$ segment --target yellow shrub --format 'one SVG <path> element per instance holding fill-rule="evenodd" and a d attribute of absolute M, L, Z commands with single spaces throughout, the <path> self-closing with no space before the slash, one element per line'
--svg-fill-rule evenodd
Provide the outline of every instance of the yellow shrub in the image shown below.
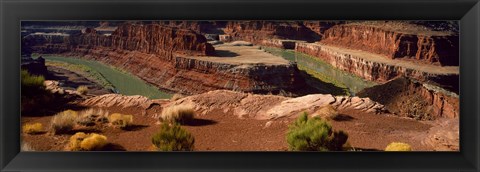
<path fill-rule="evenodd" d="M 51 123 L 51 129 L 54 134 L 58 134 L 67 132 L 73 129 L 76 123 L 78 117 L 78 113 L 75 111 L 71 110 L 68 110 L 58 113 L 52 118 Z"/>
<path fill-rule="evenodd" d="M 43 131 L 43 127 L 41 123 L 27 124 L 29 123 L 25 124 L 22 128 L 24 133 L 29 134 L 35 134 L 39 133 Z"/>
<path fill-rule="evenodd" d="M 69 142 L 67 149 L 68 150 L 75 151 L 79 151 L 81 150 L 80 146 L 81 142 L 88 136 L 86 134 L 82 132 L 79 132 L 70 137 Z"/>
<path fill-rule="evenodd" d="M 107 139 L 107 137 L 102 135 L 96 134 L 97 133 L 86 134 L 82 132 L 79 132 L 74 135 L 70 137 L 68 147 L 67 145 L 67 150 L 74 151 L 84 151 L 101 150 L 108 144 Z"/>
<path fill-rule="evenodd" d="M 410 145 L 405 143 L 397 142 L 393 142 L 389 144 L 385 149 L 385 151 L 412 151 L 412 149 Z"/>
<path fill-rule="evenodd" d="M 89 90 L 87 86 L 81 86 L 77 87 L 77 90 L 76 90 L 79 94 L 83 95 L 87 94 Z"/>
<path fill-rule="evenodd" d="M 322 107 L 318 110 L 312 115 L 313 117 L 318 116 L 324 119 L 330 120 L 334 119 L 338 116 L 338 112 L 333 106 L 329 104 L 329 105 L 324 106 Z"/>
<path fill-rule="evenodd" d="M 109 121 L 112 125 L 117 126 L 121 128 L 125 128 L 129 126 L 133 123 L 133 116 L 131 115 L 125 115 L 118 113 L 114 113 L 110 115 L 108 119 L 109 119 Z"/>
<path fill-rule="evenodd" d="M 183 105 L 177 105 L 173 106 L 170 106 L 163 109 L 162 113 L 160 116 L 159 120 L 161 121 L 185 123 L 190 121 L 193 120 L 194 116 L 194 112 L 192 107 Z"/>
<path fill-rule="evenodd" d="M 103 147 L 107 145 L 107 137 L 103 135 L 95 134 L 97 133 L 93 133 L 91 134 L 81 142 L 80 146 L 82 150 L 90 151 L 95 150 L 102 150 Z"/>

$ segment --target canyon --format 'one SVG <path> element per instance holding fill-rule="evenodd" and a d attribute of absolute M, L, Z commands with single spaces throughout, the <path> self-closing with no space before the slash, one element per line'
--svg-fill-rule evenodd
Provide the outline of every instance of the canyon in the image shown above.
<path fill-rule="evenodd" d="M 115 142 L 123 145 L 126 150 L 147 150 L 151 148 L 150 135 L 159 128 L 158 121 L 164 108 L 176 106 L 191 107 L 195 114 L 195 122 L 184 126 L 198 138 L 198 150 L 286 150 L 285 133 L 292 122 L 304 112 L 313 116 L 323 107 L 330 106 L 338 112 L 338 118 L 329 121 L 334 127 L 347 131 L 352 145 L 362 150 L 383 150 L 388 143 L 402 141 L 412 144 L 413 150 L 459 150 L 459 120 L 460 116 L 459 99 L 459 54 L 458 29 L 436 27 L 435 21 L 421 23 L 402 21 L 201 21 L 126 21 L 122 22 L 101 22 L 65 32 L 48 32 L 56 27 L 42 28 L 36 25 L 34 29 L 26 29 L 22 41 L 22 67 L 39 76 L 52 71 L 52 67 L 45 67 L 45 58 L 31 59 L 32 54 L 44 56 L 52 55 L 98 62 L 133 75 L 167 93 L 175 94 L 172 98 L 152 99 L 144 95 L 123 95 L 117 92 L 98 92 L 84 95 L 75 90 L 63 90 L 66 86 L 57 81 L 45 81 L 46 89 L 57 97 L 69 97 L 66 107 L 104 109 L 116 113 L 130 113 L 138 123 L 140 129 L 126 132 L 119 132 L 113 129 L 105 129 L 105 134 Z M 33 117 L 26 114 L 23 123 L 35 121 L 45 124 L 52 116 Z M 321 63 L 330 67 L 334 72 L 323 69 L 307 72 L 309 63 Z M 43 136 L 26 136 L 27 141 L 43 138 L 49 143 L 54 142 L 57 138 Z M 41 145 L 39 150 L 57 150 L 62 148 L 56 145 Z M 352 91 L 340 82 L 347 82 L 360 88 Z M 140 138 L 138 143 L 132 143 L 131 137 Z M 269 49 L 281 49 L 278 55 Z M 309 68 L 321 68 L 321 65 L 310 65 Z M 54 71 L 67 73 L 63 68 Z M 300 61 L 298 55 L 308 60 Z M 338 79 L 347 75 L 352 78 Z"/>
<path fill-rule="evenodd" d="M 405 76 L 417 81 L 445 89 L 446 95 L 436 91 L 421 91 L 435 111 L 426 115 L 434 117 L 458 117 L 459 72 L 458 63 L 458 34 L 442 31 L 431 30 L 412 24 L 397 22 L 361 22 L 357 23 L 334 21 L 228 21 L 223 22 L 211 21 L 161 21 L 143 24 L 134 22 L 121 24 L 109 35 L 99 34 L 94 28 L 84 28 L 81 33 L 65 34 L 29 34 L 22 42 L 34 52 L 45 54 L 60 54 L 98 61 L 130 72 L 149 83 L 167 91 L 190 95 L 221 89 L 258 93 L 278 93 L 282 91 L 295 92 L 304 95 L 313 91 L 299 93 L 305 86 L 305 81 L 300 75 L 296 64 L 269 56 L 256 47 L 228 45 L 232 41 L 248 41 L 261 46 L 289 49 L 317 58 L 337 68 L 369 81 L 387 85 L 393 79 Z M 208 39 L 222 39 L 227 43 L 213 46 L 208 43 Z M 444 106 L 457 107 L 445 112 Z M 219 35 L 207 39 L 204 35 Z M 457 101 L 457 106 L 450 104 Z"/>
<path fill-rule="evenodd" d="M 232 63 L 228 61 L 218 62 L 212 61 L 215 51 L 214 47 L 207 42 L 205 37 L 190 30 L 181 29 L 155 24 L 142 25 L 130 24 L 120 25 L 110 36 L 96 34 L 95 30 L 88 28 L 84 30 L 83 34 L 66 36 L 65 35 L 45 36 L 33 34 L 25 37 L 25 44 L 31 47 L 33 52 L 45 54 L 59 54 L 102 62 L 127 71 L 134 74 L 144 80 L 165 90 L 185 94 L 195 94 L 218 89 L 227 89 L 247 92 L 262 93 L 286 91 L 294 91 L 300 89 L 303 81 L 298 75 L 298 70 L 295 65 L 286 61 L 279 63 L 270 63 L 259 58 L 255 63 Z M 264 59 L 273 58 L 282 58 L 273 56 L 252 47 L 244 47 L 253 50 L 257 54 L 264 54 Z M 242 51 L 231 52 L 225 50 L 227 56 L 231 54 L 242 53 Z M 243 57 L 223 57 L 234 61 Z M 218 76 L 212 79 L 212 75 Z"/>

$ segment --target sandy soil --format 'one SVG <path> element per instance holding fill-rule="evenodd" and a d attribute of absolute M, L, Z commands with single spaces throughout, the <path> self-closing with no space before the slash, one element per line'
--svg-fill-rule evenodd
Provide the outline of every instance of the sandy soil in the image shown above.
<path fill-rule="evenodd" d="M 282 118 L 270 122 L 266 120 L 244 119 L 240 119 L 231 114 L 219 112 L 212 112 L 202 116 L 197 116 L 195 122 L 188 125 L 183 126 L 195 136 L 195 150 L 200 151 L 284 151 L 289 149 L 285 139 L 285 133 L 287 132 L 288 126 L 294 119 L 288 118 Z M 432 126 L 415 120 L 391 116 L 360 113 L 352 111 L 343 111 L 340 120 L 330 122 L 335 129 L 345 130 L 349 135 L 348 142 L 357 149 L 368 150 L 383 150 L 390 142 L 397 141 L 405 142 L 411 144 L 414 150 L 419 151 L 431 150 L 431 148 L 421 144 L 421 140 L 426 132 Z M 143 115 L 138 114 L 138 110 L 132 109 L 123 109 L 109 108 L 109 113 L 118 112 L 135 114 L 134 121 L 134 126 L 130 130 L 126 131 L 106 125 L 102 126 L 86 127 L 76 128 L 71 134 L 55 136 L 48 133 L 42 133 L 38 135 L 32 135 L 22 134 L 23 140 L 31 145 L 35 150 L 44 151 L 62 151 L 67 143 L 68 137 L 76 131 L 91 132 L 96 132 L 107 136 L 114 148 L 109 150 L 148 151 L 152 149 L 151 136 L 161 127 L 157 123 L 156 119 L 152 118 L 149 114 Z M 39 122 L 48 127 L 51 116 L 45 116 L 43 117 L 22 117 L 22 124 L 26 123 Z"/>

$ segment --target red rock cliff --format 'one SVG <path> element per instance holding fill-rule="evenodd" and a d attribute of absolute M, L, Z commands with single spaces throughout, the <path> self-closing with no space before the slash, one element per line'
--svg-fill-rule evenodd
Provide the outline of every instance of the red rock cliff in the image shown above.
<path fill-rule="evenodd" d="M 138 25 L 140 24 L 125 24 L 120 26 L 109 36 L 99 35 L 93 30 L 86 30 L 85 33 L 77 37 L 73 37 L 76 39 L 71 44 L 76 48 L 85 48 L 104 47 L 119 50 L 137 51 L 139 52 L 158 55 L 163 57 L 172 58 L 173 54 L 196 55 L 212 55 L 214 51 L 213 46 L 207 43 L 205 37 L 193 31 L 184 29 L 179 29 L 156 24 Z"/>
<path fill-rule="evenodd" d="M 219 89 L 224 89 L 248 92 L 263 93 L 285 91 L 293 91 L 304 87 L 297 68 L 295 64 L 273 65 L 258 64 L 254 65 L 248 65 L 240 64 L 236 65 L 219 63 L 192 58 L 188 56 L 201 56 L 214 54 L 214 48 L 207 43 L 205 37 L 192 31 L 154 24 L 142 25 L 126 24 L 121 26 L 111 35 L 99 35 L 92 29 L 86 29 L 83 34 L 70 36 L 66 42 L 54 43 L 43 42 L 34 46 L 34 52 L 57 54 L 61 53 L 67 56 L 73 56 L 105 63 L 127 71 L 154 85 L 163 89 L 184 94 L 196 94 Z M 61 45 L 66 50 L 51 49 L 51 45 Z"/>
<path fill-rule="evenodd" d="M 367 80 L 383 83 L 400 76 L 407 76 L 423 82 L 431 81 L 436 83 L 457 93 L 459 89 L 459 75 L 457 67 L 443 67 L 431 65 L 415 66 L 408 62 L 404 62 L 408 64 L 401 64 L 397 61 L 389 60 L 382 60 L 386 57 L 379 55 L 358 51 L 351 50 L 315 43 L 311 43 L 297 42 L 296 44 L 295 51 L 310 55 L 320 59 L 332 65 L 337 68 L 358 76 Z"/>
<path fill-rule="evenodd" d="M 387 56 L 389 58 L 400 58 L 411 59 L 427 63 L 436 64 L 444 66 L 459 66 L 459 40 L 458 35 L 451 35 L 442 33 L 438 33 L 434 31 L 422 30 L 415 33 L 415 31 L 393 31 L 387 27 L 378 27 L 370 25 L 352 24 L 345 24 L 343 25 L 336 25 L 325 31 L 322 43 L 354 49 L 362 50 Z"/>
<path fill-rule="evenodd" d="M 224 32 L 232 37 L 232 40 L 241 40 L 248 41 L 254 43 L 261 43 L 262 40 L 267 39 L 284 39 L 305 40 L 312 41 L 315 37 L 316 33 L 306 27 L 300 22 L 296 22 L 292 21 L 291 22 L 269 21 L 232 21 L 228 22 L 224 30 Z"/>

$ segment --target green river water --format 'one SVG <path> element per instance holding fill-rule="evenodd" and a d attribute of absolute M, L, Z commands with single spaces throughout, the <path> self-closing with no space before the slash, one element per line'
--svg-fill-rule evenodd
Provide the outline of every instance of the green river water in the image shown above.
<path fill-rule="evenodd" d="M 350 95 L 354 96 L 356 93 L 365 88 L 370 87 L 375 85 L 375 82 L 367 81 L 359 77 L 353 75 L 344 71 L 338 69 L 328 63 L 321 60 L 321 59 L 291 50 L 279 49 L 281 48 L 262 47 L 265 51 L 275 55 L 280 56 L 290 61 L 296 62 L 299 69 L 307 73 L 324 82 L 329 83 L 341 88 L 347 89 Z"/>
<path fill-rule="evenodd" d="M 162 91 L 151 85 L 139 78 L 133 75 L 110 66 L 99 62 L 94 61 L 68 57 L 54 56 L 42 55 L 48 61 L 55 61 L 73 64 L 86 66 L 94 70 L 103 75 L 104 78 L 113 85 L 113 86 L 118 93 L 126 95 L 141 95 L 150 98 L 154 99 L 163 98 L 170 98 L 172 95 Z"/>

